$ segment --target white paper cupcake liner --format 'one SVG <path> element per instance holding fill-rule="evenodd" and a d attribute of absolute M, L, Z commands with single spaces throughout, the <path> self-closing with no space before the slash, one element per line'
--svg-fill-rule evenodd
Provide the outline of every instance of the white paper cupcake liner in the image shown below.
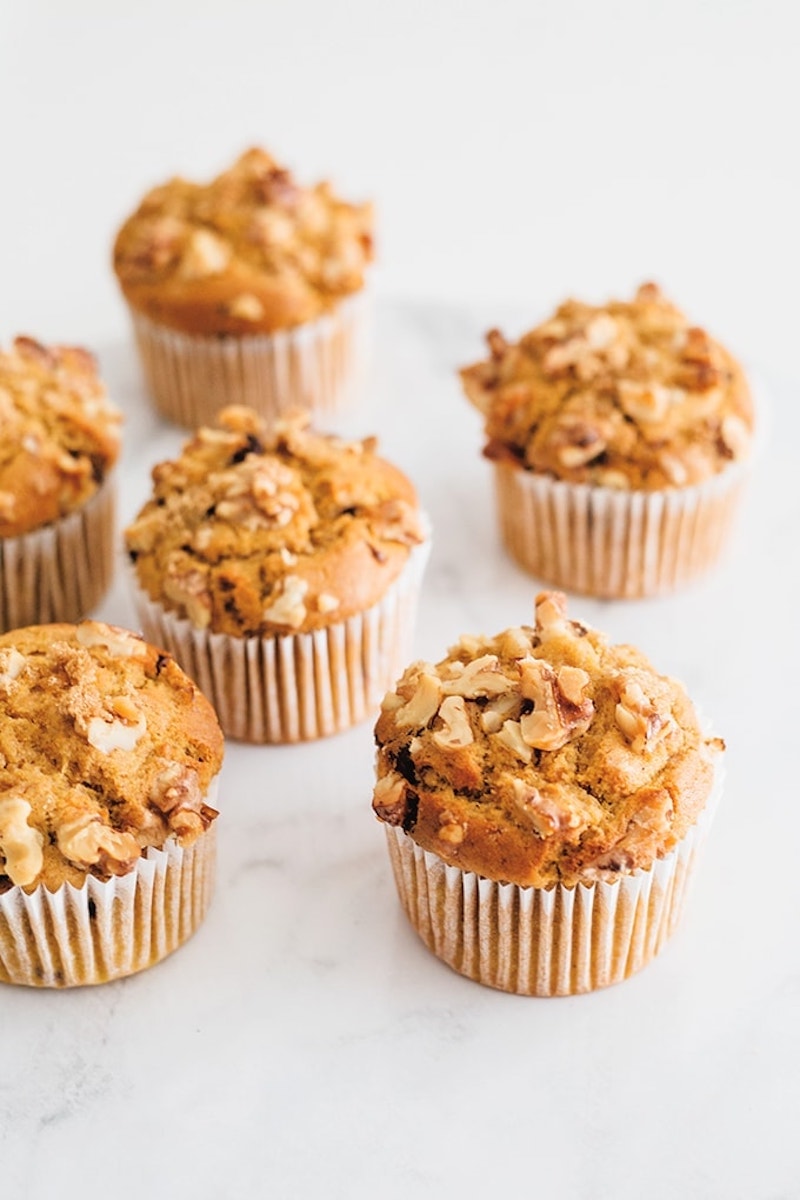
<path fill-rule="evenodd" d="M 499 520 L 503 539 L 511 555 L 526 569 L 544 581 L 571 591 L 606 598 L 637 598 L 669 592 L 689 583 L 717 561 L 727 540 L 747 474 L 747 462 L 732 464 L 716 476 L 696 486 L 653 492 L 628 492 L 550 479 L 505 463 L 494 463 Z"/>
<path fill-rule="evenodd" d="M 0 539 L 0 630 L 4 631 L 29 625 L 63 621 L 72 623 L 84 617 L 98 604 L 110 585 L 114 568 L 115 480 L 108 476 L 84 506 L 49 525 L 19 536 Z"/>
<path fill-rule="evenodd" d="M 18 886 L 0 896 L 0 981 L 38 987 L 67 987 L 102 983 L 143 970 L 172 953 L 195 932 L 205 916 L 213 890 L 216 836 L 214 824 L 186 849 L 172 841 L 161 850 L 150 847 L 129 874 L 102 881 L 90 876 L 79 889 L 68 882 L 52 893 L 42 886 L 28 895 Z"/>
<path fill-rule="evenodd" d="M 690 878 L 721 793 L 722 779 L 718 768 L 712 793 L 701 817 L 672 852 L 649 867 L 619 876 L 612 881 L 546 889 L 498 883 L 445 863 L 434 854 L 419 847 L 400 827 L 385 827 L 398 895 L 409 920 L 430 951 L 454 970 L 482 984 L 515 994 L 548 997 L 583 993 L 617 983 L 634 974 L 658 954 L 679 923 Z"/>
<path fill-rule="evenodd" d="M 269 334 L 222 337 L 181 333 L 167 328 L 132 310 L 131 315 L 146 382 L 158 410 L 169 420 L 189 428 L 211 423 L 219 409 L 232 403 L 250 406 L 271 421 L 290 408 L 300 407 L 325 416 L 347 409 L 357 400 L 362 386 L 370 339 L 370 306 L 368 294 L 362 292 L 342 300 L 331 313 L 292 329 Z"/>
<path fill-rule="evenodd" d="M 240 638 L 199 629 L 151 600 L 134 579 L 134 598 L 145 639 L 168 650 L 214 705 L 226 736 L 252 743 L 288 743 L 319 738 L 347 729 L 370 716 L 404 669 L 410 656 L 419 591 L 430 548 L 430 539 L 412 549 L 403 571 L 376 605 L 365 611 L 311 633 Z"/>

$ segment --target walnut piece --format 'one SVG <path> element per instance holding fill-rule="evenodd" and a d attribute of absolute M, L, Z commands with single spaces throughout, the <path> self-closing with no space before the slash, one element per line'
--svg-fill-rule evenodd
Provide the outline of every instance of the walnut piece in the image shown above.
<path fill-rule="evenodd" d="M 404 819 L 407 809 L 407 781 L 396 772 L 391 771 L 377 780 L 374 790 L 372 806 L 377 816 L 386 823 L 392 825 L 401 825 Z"/>
<path fill-rule="evenodd" d="M 582 823 L 577 813 L 571 811 L 559 803 L 556 795 L 548 794 L 542 789 L 536 788 L 518 777 L 511 779 L 513 802 L 518 812 L 531 824 L 538 835 L 545 838 L 561 832 L 580 827 Z"/>
<path fill-rule="evenodd" d="M 520 726 L 523 739 L 532 748 L 543 750 L 558 750 L 574 737 L 587 731 L 594 714 L 594 705 L 591 699 L 583 695 L 584 689 L 589 682 L 588 674 L 578 668 L 563 666 L 556 674 L 548 664 L 541 660 L 529 658 L 520 663 L 522 696 L 534 701 L 534 711 L 521 717 Z"/>
<path fill-rule="evenodd" d="M 112 657 L 123 659 L 142 656 L 146 645 L 141 638 L 122 629 L 93 622 L 82 622 L 77 626 L 76 639 L 82 647 L 89 648 L 95 646 L 103 646 Z"/>
<path fill-rule="evenodd" d="M 525 763 L 530 763 L 532 759 L 532 749 L 526 742 L 522 735 L 520 721 L 506 720 L 499 732 L 493 735 Z"/>
<path fill-rule="evenodd" d="M 31 805 L 19 795 L 9 795 L 0 800 L 0 852 L 6 861 L 3 870 L 15 885 L 26 886 L 34 883 L 42 869 L 44 837 L 41 832 L 28 824 L 28 818 L 31 812 Z"/>
<path fill-rule="evenodd" d="M 95 716 L 89 720 L 87 728 L 87 739 L 92 746 L 106 755 L 118 750 L 131 752 L 145 732 L 147 727 L 145 716 L 137 711 L 126 697 L 117 697 L 109 701 L 109 706 L 119 714 L 120 720 L 108 720 L 102 716 Z"/>
<path fill-rule="evenodd" d="M 227 267 L 231 257 L 231 249 L 225 241 L 209 230 L 201 228 L 192 229 L 181 259 L 180 274 L 185 279 L 201 279 L 222 273 Z"/>
<path fill-rule="evenodd" d="M 7 691 L 10 686 L 19 676 L 26 664 L 26 658 L 13 646 L 0 651 L 0 687 Z"/>
<path fill-rule="evenodd" d="M 631 745 L 631 749 L 636 753 L 643 754 L 651 751 L 656 743 L 665 735 L 672 724 L 672 719 L 669 713 L 661 713 L 653 700 L 647 696 L 638 682 L 622 673 L 619 701 L 615 708 L 615 720 L 620 730 Z"/>
<path fill-rule="evenodd" d="M 207 577 L 202 571 L 195 569 L 186 570 L 175 564 L 170 564 L 163 584 L 166 596 L 183 607 L 191 624 L 200 629 L 206 629 L 210 623 L 212 612 L 212 599 L 207 587 Z"/>
<path fill-rule="evenodd" d="M 288 575 L 283 578 L 281 592 L 264 611 L 263 615 L 265 620 L 273 624 L 287 626 L 291 628 L 299 628 L 305 619 L 307 611 L 304 602 L 304 598 L 308 590 L 308 582 L 297 576 Z"/>
<path fill-rule="evenodd" d="M 474 739 L 463 696 L 451 695 L 444 699 L 439 709 L 439 716 L 443 723 L 442 728 L 432 735 L 432 739 L 441 749 L 459 749 L 470 745 Z"/>
<path fill-rule="evenodd" d="M 426 726 L 439 709 L 443 693 L 440 679 L 429 671 L 423 670 L 419 675 L 416 687 L 410 699 L 395 712 L 395 723 L 401 727 L 421 728 Z"/>
<path fill-rule="evenodd" d="M 104 824 L 97 815 L 87 813 L 63 825 L 57 832 L 57 845 L 62 854 L 71 861 L 85 867 L 96 866 L 104 873 L 119 875 L 127 873 L 140 856 L 140 847 L 132 834 L 116 830 Z"/>
<path fill-rule="evenodd" d="M 166 816 L 170 828 L 181 841 L 195 837 L 204 831 L 210 823 L 212 810 L 205 804 L 198 774 L 192 768 L 176 763 L 167 763 L 163 770 L 157 775 L 151 787 L 149 798 L 151 804 Z"/>
<path fill-rule="evenodd" d="M 457 695 L 473 699 L 477 697 L 499 695 L 509 690 L 512 686 L 510 680 L 502 673 L 497 655 L 485 655 L 467 664 L 453 663 L 450 668 L 454 676 L 442 683 L 442 690 L 445 695 Z"/>
<path fill-rule="evenodd" d="M 251 293 L 242 293 L 234 298 L 228 306 L 228 310 L 231 316 L 248 321 L 259 321 L 264 314 L 264 308 L 259 298 Z"/>

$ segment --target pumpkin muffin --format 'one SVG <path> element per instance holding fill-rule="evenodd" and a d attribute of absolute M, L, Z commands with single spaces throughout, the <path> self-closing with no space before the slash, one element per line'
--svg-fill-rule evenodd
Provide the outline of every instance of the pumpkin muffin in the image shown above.
<path fill-rule="evenodd" d="M 175 178 L 149 192 L 117 233 L 113 268 L 130 309 L 147 383 L 160 412 L 188 428 L 212 420 L 220 406 L 234 401 L 249 404 L 269 418 L 294 405 L 329 412 L 344 405 L 355 390 L 364 353 L 364 280 L 372 255 L 372 206 L 340 201 L 326 181 L 305 189 L 263 149 L 253 148 L 207 185 Z"/>
<path fill-rule="evenodd" d="M 385 823 L 398 890 L 407 915 L 429 948 L 450 966 L 477 981 L 520 994 L 554 995 L 582 992 L 624 979 L 656 955 L 679 921 L 687 878 L 716 800 L 721 740 L 707 736 L 681 684 L 656 672 L 644 655 L 629 645 L 610 645 L 604 636 L 567 616 L 565 596 L 547 591 L 537 596 L 535 625 L 508 629 L 495 637 L 463 637 L 438 664 L 414 663 L 384 700 L 376 728 L 378 751 L 373 811 Z"/>
<path fill-rule="evenodd" d="M 141 970 L 169 954 L 195 931 L 205 915 L 213 884 L 215 810 L 209 803 L 223 758 L 222 734 L 211 706 L 171 657 L 124 630 L 95 621 L 77 625 L 55 624 L 15 630 L 0 636 L 0 979 L 7 982 L 56 987 L 103 982 Z"/>
<path fill-rule="evenodd" d="M 688 582 L 716 561 L 726 540 L 751 454 L 755 421 L 751 395 L 742 369 L 729 352 L 666 300 L 655 284 L 644 284 L 633 299 L 595 306 L 569 299 L 552 317 L 511 344 L 495 329 L 487 335 L 491 358 L 460 372 L 466 394 L 485 416 L 487 457 L 494 462 L 501 532 L 511 554 L 533 574 L 575 591 L 610 597 L 635 597 L 665 592 Z"/>
<path fill-rule="evenodd" d="M 113 571 L 113 533 L 115 492 L 111 475 L 119 453 L 120 414 L 109 402 L 91 353 L 83 349 L 64 346 L 47 347 L 28 337 L 16 337 L 9 350 L 0 350 L 0 631 L 35 622 L 79 619 L 96 606 L 109 586 Z"/>
<path fill-rule="evenodd" d="M 153 471 L 154 493 L 125 533 L 133 568 L 139 616 L 147 637 L 167 646 L 212 700 L 228 735 L 254 742 L 297 741 L 342 730 L 370 714 L 406 659 L 420 580 L 428 550 L 426 530 L 412 483 L 395 467 L 376 455 L 374 438 L 350 442 L 312 432 L 303 413 L 280 421 L 271 429 L 249 408 L 231 406 L 220 413 L 216 426 L 200 428 L 177 460 L 160 464 Z"/>

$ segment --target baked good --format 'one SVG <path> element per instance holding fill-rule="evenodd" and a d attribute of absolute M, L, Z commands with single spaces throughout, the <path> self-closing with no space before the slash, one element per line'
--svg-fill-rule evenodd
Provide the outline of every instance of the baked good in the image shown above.
<path fill-rule="evenodd" d="M 405 659 L 421 575 L 429 544 L 413 486 L 398 469 L 375 454 L 375 439 L 349 442 L 310 431 L 305 413 L 281 420 L 271 430 L 255 411 L 236 405 L 220 412 L 216 426 L 200 428 L 177 460 L 160 464 L 153 470 L 154 494 L 126 531 L 126 545 L 133 564 L 138 612 L 147 637 L 167 646 L 212 700 L 227 734 L 253 742 L 295 741 L 341 730 L 369 715 Z"/>
<path fill-rule="evenodd" d="M 159 409 L 167 417 L 189 427 L 212 420 L 219 407 L 230 402 L 247 403 L 269 417 L 296 405 L 330 412 L 347 402 L 356 385 L 363 355 L 365 274 L 372 257 L 372 210 L 369 204 L 353 205 L 339 199 L 326 181 L 305 189 L 263 149 L 252 148 L 209 184 L 196 184 L 177 177 L 150 191 L 120 229 L 114 247 L 114 270 L 130 309 L 148 386 Z"/>
<path fill-rule="evenodd" d="M 17 337 L 8 350 L 0 350 L 0 629 L 53 620 L 75 620 L 87 614 L 105 594 L 113 573 L 114 488 L 112 473 L 119 451 L 120 414 L 110 403 L 91 354 L 83 349 L 64 346 L 47 347 L 28 337 Z"/>
<path fill-rule="evenodd" d="M 495 329 L 487 335 L 491 357 L 460 372 L 467 396 L 485 416 L 487 442 L 484 453 L 494 462 L 500 521 L 504 541 L 512 555 L 533 574 L 571 590 L 609 597 L 651 595 L 682 585 L 715 562 L 726 539 L 750 458 L 755 422 L 752 398 L 742 369 L 729 352 L 667 301 L 654 283 L 642 285 L 633 299 L 594 306 L 570 299 L 552 317 L 511 344 Z"/>
<path fill-rule="evenodd" d="M 687 876 L 711 814 L 718 789 L 721 740 L 708 736 L 681 684 L 656 672 L 643 654 L 629 645 L 610 645 L 604 636 L 567 616 L 564 594 L 548 592 L 537 595 L 535 625 L 507 629 L 495 637 L 463 637 L 438 664 L 413 663 L 384 699 L 375 732 L 378 748 L 374 811 L 385 824 L 399 893 L 407 915 L 430 949 L 451 966 L 478 981 L 521 994 L 551 995 L 585 991 L 626 978 L 656 954 L 679 920 Z"/>
<path fill-rule="evenodd" d="M 169 954 L 195 931 L 205 915 L 212 889 L 214 858 L 214 783 L 223 757 L 222 735 L 212 707 L 169 655 L 123 629 L 89 620 L 78 625 L 56 624 L 17 629 L 0 636 L 0 979 L 7 982 L 56 987 L 98 983 L 141 970 Z"/>

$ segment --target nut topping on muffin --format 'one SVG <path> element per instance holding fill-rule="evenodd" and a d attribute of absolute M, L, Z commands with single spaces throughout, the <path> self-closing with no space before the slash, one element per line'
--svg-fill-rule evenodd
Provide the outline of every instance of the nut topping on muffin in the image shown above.
<path fill-rule="evenodd" d="M 203 800 L 222 760 L 222 737 L 212 707 L 171 658 L 129 632 L 96 622 L 79 625 L 51 625 L 15 630 L 0 637 L 0 668 L 2 672 L 0 738 L 0 894 L 16 884 L 28 889 L 41 884 L 53 892 L 65 881 L 80 886 L 87 872 L 101 879 L 131 872 L 147 846 L 162 847 L 170 837 L 188 846 L 206 830 L 217 815 Z"/>
<path fill-rule="evenodd" d="M 311 432 L 305 415 L 295 415 L 270 428 L 251 410 L 233 406 L 219 413 L 217 428 L 201 428 L 176 461 L 159 464 L 153 471 L 154 495 L 127 530 L 126 542 L 139 582 L 151 598 L 201 628 L 238 637 L 317 630 L 362 611 L 378 601 L 408 561 L 411 548 L 425 539 L 413 486 L 400 471 L 375 455 L 375 439 L 351 442 Z"/>
<path fill-rule="evenodd" d="M 559 307 L 554 317 L 527 333 L 514 345 L 494 329 L 487 336 L 490 358 L 460 372 L 468 398 L 486 415 L 487 457 L 513 462 L 531 471 L 572 482 L 628 490 L 680 487 L 703 481 L 749 453 L 753 429 L 753 409 L 747 384 L 737 361 L 703 330 L 692 326 L 653 284 L 644 284 L 631 302 L 613 301 L 599 308 L 570 299 Z"/>
<path fill-rule="evenodd" d="M 363 288 L 365 271 L 372 257 L 372 207 L 339 201 L 327 182 L 305 190 L 266 151 L 256 148 L 244 153 L 231 167 L 205 186 L 177 178 L 152 190 L 119 231 L 114 250 L 115 271 L 130 305 L 169 327 L 190 333 L 229 334 L 268 333 L 310 321 L 329 311 L 338 300 Z"/>
<path fill-rule="evenodd" d="M 400 825 L 419 846 L 462 868 L 498 881 L 538 887 L 585 882 L 649 864 L 671 851 L 691 827 L 709 797 L 720 741 L 704 735 L 693 707 L 680 684 L 656 672 L 642 654 L 630 646 L 612 645 L 601 634 L 567 618 L 565 596 L 550 592 L 536 597 L 536 625 L 507 630 L 493 638 L 463 638 L 439 664 L 414 663 L 384 700 L 376 728 L 378 776 L 373 805 L 377 816 L 387 824 Z"/>
<path fill-rule="evenodd" d="M 10 349 L 0 352 L 0 422 L 3 450 L 0 462 L 0 538 L 17 536 L 52 522 L 84 505 L 94 494 L 118 458 L 120 414 L 110 403 L 91 354 L 82 348 L 62 346 L 47 347 L 28 337 L 16 337 Z"/>

